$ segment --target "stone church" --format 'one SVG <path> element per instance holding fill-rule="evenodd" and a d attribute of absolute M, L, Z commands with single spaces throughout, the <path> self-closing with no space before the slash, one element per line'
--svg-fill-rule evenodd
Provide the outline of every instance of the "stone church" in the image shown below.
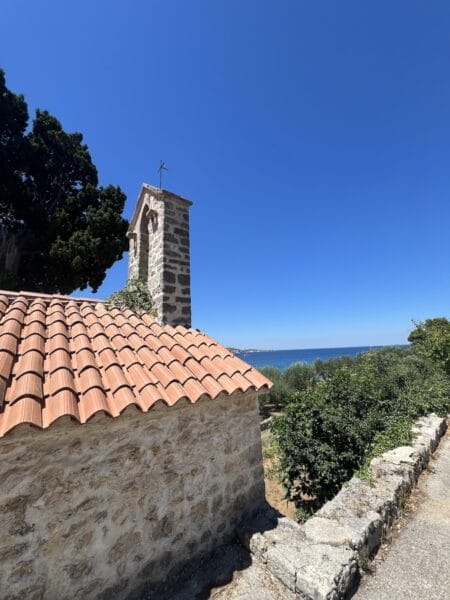
<path fill-rule="evenodd" d="M 190 328 L 189 201 L 168 192 L 143 185 L 130 226 L 130 274 L 147 280 L 158 311 L 158 317 L 114 306 L 94 298 L 81 298 L 29 292 L 0 291 L 0 562 L 0 598 L 86 599 L 111 598 L 121 600 L 142 592 L 153 598 L 148 590 L 158 589 L 199 557 L 232 538 L 237 523 L 265 499 L 258 406 L 258 396 L 267 392 L 272 382 L 201 331 Z"/>

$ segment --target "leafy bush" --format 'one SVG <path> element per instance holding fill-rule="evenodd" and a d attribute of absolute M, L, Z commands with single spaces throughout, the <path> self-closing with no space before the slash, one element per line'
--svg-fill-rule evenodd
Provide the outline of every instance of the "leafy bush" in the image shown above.
<path fill-rule="evenodd" d="M 444 352 L 438 353 L 439 359 L 433 361 L 431 353 L 417 352 L 414 343 L 412 348 L 393 347 L 367 352 L 353 358 L 338 359 L 326 362 L 318 361 L 311 367 L 295 365 L 282 374 L 277 374 L 275 385 L 277 394 L 285 391 L 283 414 L 273 421 L 272 429 L 279 451 L 280 477 L 289 497 L 294 501 L 303 514 L 312 512 L 333 496 L 355 471 L 367 465 L 375 454 L 409 441 L 411 423 L 419 416 L 431 412 L 445 415 L 450 408 L 450 382 L 442 359 Z"/>
<path fill-rule="evenodd" d="M 284 374 L 278 369 L 274 367 L 265 367 L 261 369 L 262 374 L 269 378 L 274 384 L 269 393 L 263 396 L 260 400 L 260 408 L 262 413 L 266 412 L 269 408 L 273 410 L 278 410 L 284 406 L 290 399 L 293 390 L 290 389 L 284 377 Z"/>
<path fill-rule="evenodd" d="M 268 366 L 261 369 L 260 368 L 261 373 L 271 380 L 274 384 L 275 384 L 283 379 L 283 374 L 279 369 L 275 367 Z"/>
<path fill-rule="evenodd" d="M 316 509 L 327 499 L 333 496 L 341 486 L 342 482 L 349 478 L 363 456 L 365 440 L 356 426 L 354 420 L 350 420 L 344 406 L 326 402 L 327 391 L 325 382 L 309 392 L 305 392 L 287 406 L 285 413 L 274 420 L 272 429 L 281 453 L 279 458 L 281 481 L 287 491 L 287 495 L 296 502 L 297 506 L 308 512 Z"/>
<path fill-rule="evenodd" d="M 370 469 L 370 463 L 373 458 L 382 454 L 399 446 L 409 445 L 412 440 L 412 433 L 411 429 L 414 421 L 411 417 L 403 416 L 395 416 L 387 419 L 386 426 L 384 430 L 376 434 L 366 453 L 364 461 L 362 466 L 357 473 L 359 477 L 371 480 L 372 476 Z"/>
<path fill-rule="evenodd" d="M 108 300 L 109 303 L 120 308 L 128 308 L 138 313 L 145 312 L 153 316 L 157 316 L 155 306 L 149 290 L 147 284 L 143 281 L 137 278 L 130 278 L 127 282 L 125 287 L 121 290 L 112 294 Z"/>
<path fill-rule="evenodd" d="M 314 367 L 303 363 L 295 363 L 286 369 L 283 374 L 283 378 L 286 385 L 289 390 L 297 392 L 303 391 L 315 383 L 316 380 Z"/>
<path fill-rule="evenodd" d="M 450 322 L 445 318 L 435 318 L 416 324 L 416 328 L 410 333 L 409 339 L 416 353 L 442 369 L 450 376 Z"/>
<path fill-rule="evenodd" d="M 354 358 L 345 356 L 325 361 L 318 359 L 314 362 L 314 369 L 316 377 L 321 380 L 326 379 L 332 375 L 338 370 L 344 366 L 348 366 L 354 363 L 353 362 Z"/>
<path fill-rule="evenodd" d="M 295 394 L 306 389 L 310 386 L 315 384 L 317 378 L 314 367 L 303 363 L 295 363 L 282 372 L 278 369 L 274 367 L 265 367 L 261 369 L 261 372 L 272 381 L 274 385 L 270 391 L 262 400 L 261 408 L 262 412 L 269 407 L 275 410 L 280 410 L 289 403 Z"/>

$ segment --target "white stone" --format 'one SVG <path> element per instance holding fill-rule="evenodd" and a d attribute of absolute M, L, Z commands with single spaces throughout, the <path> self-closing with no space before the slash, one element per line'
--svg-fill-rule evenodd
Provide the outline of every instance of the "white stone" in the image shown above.
<path fill-rule="evenodd" d="M 314 543 L 322 543 L 335 546 L 346 545 L 350 545 L 352 538 L 352 531 L 341 525 L 338 521 L 320 517 L 313 517 L 308 519 L 303 526 L 307 539 Z"/>

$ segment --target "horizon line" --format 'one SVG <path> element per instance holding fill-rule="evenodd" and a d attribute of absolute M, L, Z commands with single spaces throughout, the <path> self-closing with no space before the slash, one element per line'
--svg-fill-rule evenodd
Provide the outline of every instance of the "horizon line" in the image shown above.
<path fill-rule="evenodd" d="M 302 348 L 282 348 L 276 349 L 254 348 L 250 347 L 242 349 L 232 345 L 226 347 L 231 348 L 235 348 L 239 352 L 249 352 L 253 351 L 262 352 L 272 352 L 293 351 L 320 350 L 332 350 L 366 348 L 371 348 L 378 349 L 376 348 L 397 347 L 403 347 L 410 346 L 410 343 L 394 343 L 392 344 L 377 344 L 359 345 L 337 346 L 316 347 Z"/>

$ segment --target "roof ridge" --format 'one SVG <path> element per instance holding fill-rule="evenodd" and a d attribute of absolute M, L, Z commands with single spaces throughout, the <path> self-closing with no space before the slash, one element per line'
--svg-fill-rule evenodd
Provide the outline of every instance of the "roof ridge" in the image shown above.
<path fill-rule="evenodd" d="M 83 302 L 88 302 L 96 304 L 99 303 L 105 304 L 107 300 L 93 298 L 81 297 L 67 295 L 55 294 L 47 294 L 39 292 L 15 291 L 4 290 L 0 290 L 0 295 L 4 295 L 8 297 L 14 298 L 19 297 L 31 298 L 35 299 L 37 298 L 41 298 L 45 300 L 53 300 L 53 299 L 66 301 Z"/>

